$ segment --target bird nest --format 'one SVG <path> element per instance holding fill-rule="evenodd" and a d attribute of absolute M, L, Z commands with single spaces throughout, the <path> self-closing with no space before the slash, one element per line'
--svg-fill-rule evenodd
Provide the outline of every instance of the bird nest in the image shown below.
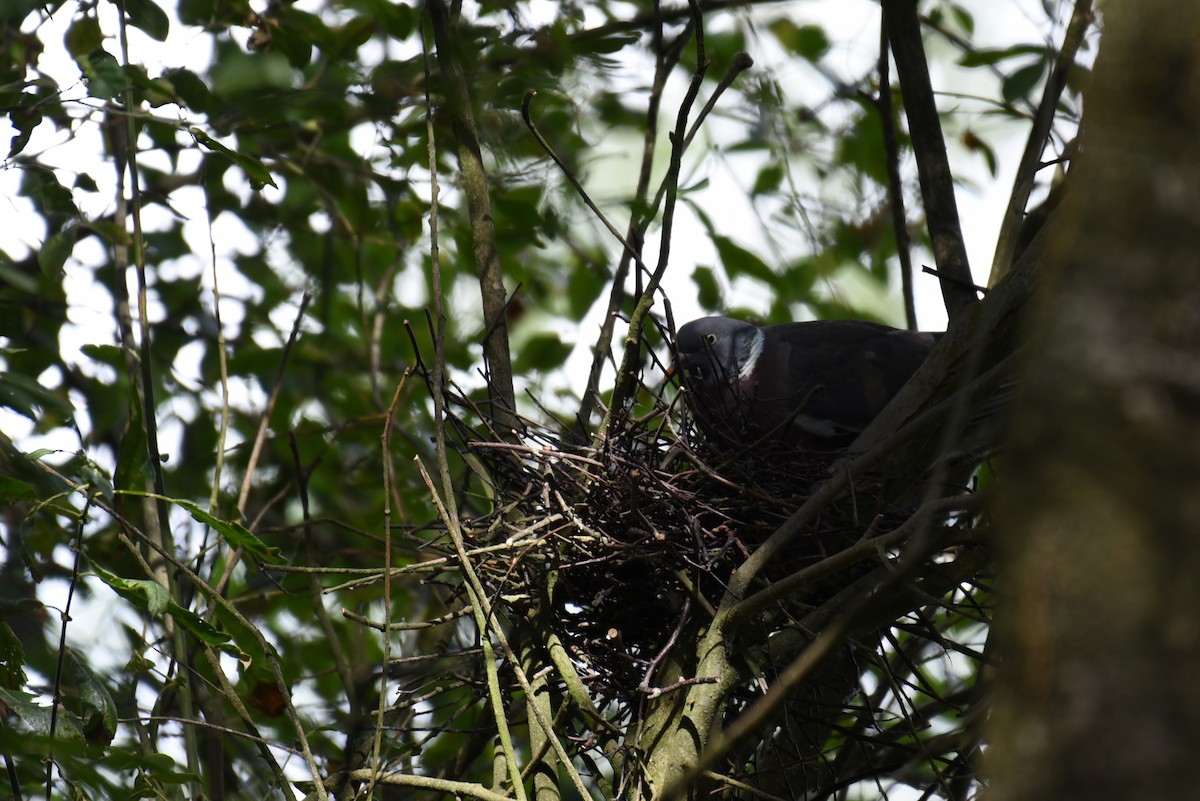
<path fill-rule="evenodd" d="M 648 415 L 615 419 L 599 448 L 583 444 L 577 435 L 527 421 L 520 443 L 488 441 L 460 423 L 454 448 L 485 463 L 507 496 L 497 497 L 495 514 L 472 522 L 472 531 L 488 531 L 483 547 L 504 545 L 476 568 L 492 596 L 505 599 L 512 616 L 550 607 L 554 634 L 565 644 L 581 676 L 602 696 L 627 700 L 648 690 L 656 661 L 687 625 L 702 628 L 720 603 L 732 572 L 789 518 L 837 465 L 840 454 L 770 445 L 735 454 L 710 448 L 679 399 L 657 396 Z M 906 510 L 888 507 L 869 487 L 862 487 L 824 509 L 758 577 L 768 583 L 816 563 L 878 531 L 888 531 L 908 517 Z M 788 599 L 785 621 L 833 596 L 867 568 L 852 568 L 828 575 Z"/>

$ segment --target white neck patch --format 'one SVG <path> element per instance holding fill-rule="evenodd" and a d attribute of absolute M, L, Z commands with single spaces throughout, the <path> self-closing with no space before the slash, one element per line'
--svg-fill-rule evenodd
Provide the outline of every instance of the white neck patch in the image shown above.
<path fill-rule="evenodd" d="M 753 334 L 748 343 L 744 343 L 743 348 L 739 348 L 739 352 L 744 348 L 745 353 L 739 353 L 740 368 L 738 375 L 739 380 L 747 379 L 753 370 L 762 351 L 765 335 L 761 330 L 755 329 Z"/>

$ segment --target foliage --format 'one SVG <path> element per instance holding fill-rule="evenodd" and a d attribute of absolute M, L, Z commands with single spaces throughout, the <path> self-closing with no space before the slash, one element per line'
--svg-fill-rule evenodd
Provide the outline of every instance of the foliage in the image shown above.
<path fill-rule="evenodd" d="M 663 376 L 673 310 L 693 291 L 703 311 L 751 312 L 768 322 L 807 316 L 874 316 L 910 257 L 930 253 L 899 88 L 873 55 L 843 69 L 834 30 L 789 5 L 709 2 L 690 7 L 562 2 L 552 14 L 526 3 L 418 7 L 381 0 L 254 4 L 232 0 L 5 5 L 0 102 L 12 128 L 3 168 L 24 221 L 0 255 L 0 400 L 13 429 L 0 437 L 2 746 L 14 795 L 101 797 L 167 795 L 179 784 L 208 797 L 365 793 L 369 782 L 482 798 L 580 794 L 642 798 L 699 756 L 676 752 L 677 698 L 709 699 L 707 766 L 737 787 L 796 793 L 909 784 L 945 798 L 973 790 L 978 741 L 955 716 L 975 709 L 974 677 L 990 613 L 985 528 L 972 501 L 956 498 L 931 527 L 953 533 L 922 548 L 901 595 L 869 594 L 898 562 L 914 503 L 886 479 L 859 477 L 878 492 L 879 517 L 847 507 L 846 485 L 826 485 L 850 539 L 901 532 L 833 573 L 813 552 L 756 582 L 742 561 L 822 496 L 774 487 L 765 513 L 735 492 L 697 540 L 739 547 L 706 566 L 694 597 L 679 583 L 642 646 L 615 644 L 568 621 L 587 601 L 565 604 L 556 582 L 582 564 L 589 588 L 628 576 L 631 553 L 661 575 L 694 567 L 691 547 L 612 549 L 633 535 L 617 514 L 641 480 L 664 481 L 659 458 L 693 441 Z M 946 0 L 921 6 L 930 57 L 992 78 L 990 94 L 966 116 L 943 102 L 941 122 L 961 157 L 998 168 L 985 119 L 1029 120 L 1048 103 L 1057 124 L 1034 153 L 1062 154 L 1079 112 L 1077 48 L 1050 17 L 1048 41 L 980 49 L 971 11 Z M 791 682 L 805 682 L 762 748 L 715 737 Z M 743 655 L 718 674 L 686 652 L 747 622 Z M 661 275 L 685 276 L 671 230 L 684 226 L 701 263 L 667 305 Z M 840 582 L 779 597 L 770 588 L 807 569 L 829 570 Z M 648 519 L 679 522 L 681 496 L 647 483 Z M 787 671 L 824 648 L 833 653 L 815 682 Z M 623 248 L 571 185 L 577 179 L 630 245 Z M 1068 92 L 1041 94 L 1062 47 Z M 480 214 L 471 157 L 481 155 L 489 210 Z M 920 761 L 932 729 L 961 736 Z M 736 574 L 752 607 L 721 600 Z M 694 451 L 671 469 L 690 475 L 708 468 Z M 494 255 L 505 294 L 479 278 Z M 917 481 L 929 465 L 910 464 L 889 470 Z M 703 499 L 707 478 L 676 486 Z M 848 280 L 868 289 L 860 296 L 835 289 Z"/>

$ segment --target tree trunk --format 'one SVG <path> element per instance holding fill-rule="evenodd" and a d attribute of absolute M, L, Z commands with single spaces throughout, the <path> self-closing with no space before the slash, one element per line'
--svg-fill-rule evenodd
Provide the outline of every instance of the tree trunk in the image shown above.
<path fill-rule="evenodd" d="M 1200 3 L 1171 0 L 1106 2 L 1104 38 L 1088 100 L 1081 152 L 1050 242 L 998 513 L 1002 587 L 1007 595 L 995 632 L 1003 656 L 988 760 L 992 799 L 1082 798 L 1103 799 L 1190 797 L 1195 793 L 1195 748 L 1200 739 L 1200 698 L 1194 688 L 1200 669 L 1200 316 Z"/>

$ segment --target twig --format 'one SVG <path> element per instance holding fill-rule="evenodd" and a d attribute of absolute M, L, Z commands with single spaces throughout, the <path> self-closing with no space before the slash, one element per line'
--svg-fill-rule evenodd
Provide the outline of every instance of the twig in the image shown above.
<path fill-rule="evenodd" d="M 876 103 L 881 119 L 888 177 L 888 194 L 894 235 L 900 267 L 907 330 L 917 331 L 913 274 L 911 255 L 911 237 L 908 229 L 902 182 L 899 165 L 899 148 L 896 130 L 896 120 L 890 80 L 890 56 L 887 27 L 880 25 L 880 49 L 878 65 L 879 79 L 879 93 Z"/>
<path fill-rule="evenodd" d="M 288 338 L 282 350 L 271 392 L 260 416 L 258 429 L 255 436 L 240 490 L 237 505 L 239 513 L 244 514 L 253 478 L 265 439 L 271 415 L 280 394 L 286 369 L 292 349 L 298 337 L 301 325 L 312 296 L 310 292 L 305 291 L 302 295 L 298 311 Z M 218 582 L 216 586 L 223 588 L 235 564 L 231 563 L 227 567 L 225 573 Z"/>
<path fill-rule="evenodd" d="M 286 712 L 310 773 L 319 781 L 321 772 L 313 756 L 306 733 L 306 728 L 300 720 L 293 702 L 289 684 L 284 674 L 273 647 L 269 644 L 259 628 L 250 622 L 236 606 L 155 540 L 114 509 L 98 501 L 96 505 L 102 508 L 116 520 L 125 532 L 130 532 L 154 551 L 166 563 L 198 589 L 211 604 L 218 606 L 233 620 L 243 627 L 262 649 L 273 679 L 284 700 Z M 324 789 L 320 788 L 318 794 L 322 799 L 326 798 Z"/>
<path fill-rule="evenodd" d="M 623 416 L 627 413 L 627 405 L 632 402 L 634 386 L 635 370 L 642 343 L 642 327 L 669 262 L 676 199 L 684 146 L 683 139 L 687 125 L 688 114 L 694 104 L 708 67 L 708 61 L 705 51 L 701 13 L 694 0 L 690 3 L 693 13 L 693 21 L 696 46 L 696 66 L 690 84 L 677 113 L 676 124 L 671 136 L 670 164 L 663 182 L 665 188 L 664 207 L 658 263 L 649 281 L 638 297 L 630 322 L 621 364 L 617 371 L 616 384 L 605 418 L 592 443 L 598 447 L 607 437 L 616 415 Z"/>
<path fill-rule="evenodd" d="M 531 116 L 530 108 L 532 100 L 537 94 L 537 90 L 528 90 L 525 95 L 522 104 L 522 117 L 528 129 L 544 152 L 551 158 L 564 176 L 576 191 L 585 204 L 596 216 L 623 248 L 626 256 L 632 259 L 639 269 L 645 269 L 640 257 L 639 249 L 633 247 L 594 202 L 574 174 L 541 134 Z"/>
<path fill-rule="evenodd" d="M 444 779 L 428 776 L 410 774 L 392 773 L 378 776 L 377 781 L 381 784 L 402 787 L 410 787 L 436 791 L 443 796 L 459 796 L 487 801 L 510 801 L 509 797 L 489 790 L 478 784 Z M 348 772 L 345 777 L 353 780 L 364 781 L 372 778 L 372 772 L 361 769 Z"/>
<path fill-rule="evenodd" d="M 977 285 L 972 282 L 964 282 L 960 279 L 944 275 L 938 269 L 923 265 L 922 272 L 936 277 L 943 281 L 948 281 L 977 293 L 985 295 L 990 289 Z"/>
<path fill-rule="evenodd" d="M 650 682 L 659 665 L 677 642 L 687 621 L 691 606 L 691 597 L 686 597 L 677 624 L 666 642 L 649 663 L 641 681 L 638 686 L 638 691 L 646 694 L 652 697 L 656 697 L 664 692 L 664 689 L 650 687 Z"/>
<path fill-rule="evenodd" d="M 772 603 L 792 595 L 804 586 L 834 574 L 854 564 L 877 555 L 882 551 L 899 545 L 915 533 L 924 516 L 943 517 L 954 512 L 978 509 L 982 500 L 976 495 L 956 495 L 931 501 L 924 509 L 887 534 L 863 540 L 797 572 L 793 573 L 750 596 L 729 610 L 723 624 L 731 637 L 735 628 L 748 621 Z"/>
<path fill-rule="evenodd" d="M 535 447 L 517 444 L 476 440 L 469 440 L 466 445 L 473 448 L 501 450 L 509 450 L 521 453 L 526 453 L 533 457 L 540 459 L 563 459 L 582 463 L 601 468 L 605 467 L 602 463 L 594 459 L 546 447 Z"/>
<path fill-rule="evenodd" d="M 140 391 L 142 402 L 142 422 L 146 435 L 147 457 L 156 495 L 160 498 L 155 504 L 157 523 L 153 532 L 166 553 L 175 554 L 175 542 L 170 523 L 164 470 L 158 440 L 155 393 L 154 365 L 148 305 L 148 284 L 145 260 L 145 242 L 141 214 L 140 174 L 138 166 L 138 132 L 133 114 L 127 113 L 125 117 L 124 134 L 127 147 L 126 162 L 129 177 L 130 211 L 133 224 L 133 241 L 138 289 L 138 304 L 140 343 Z M 191 662 L 189 643 L 181 627 L 171 617 L 166 625 L 172 644 L 172 656 L 179 668 L 179 681 L 177 688 L 182 716 L 190 718 L 195 714 L 193 691 L 187 669 Z M 118 26 L 122 65 L 126 72 L 122 94 L 124 108 L 128 113 L 136 107 L 129 55 L 128 22 L 125 0 L 114 0 L 118 10 Z M 170 597 L 182 606 L 187 606 L 189 591 L 170 570 L 164 570 L 154 577 L 167 588 Z M 190 727 L 183 727 L 184 745 L 189 772 L 200 776 L 200 756 L 195 731 Z M 320 780 L 312 762 L 314 780 Z"/>
<path fill-rule="evenodd" d="M 1001 225 L 988 283 L 989 287 L 994 286 L 1010 269 L 1016 250 L 1022 221 L 1037 172 L 1042 168 L 1041 157 L 1051 130 L 1059 99 L 1066 85 L 1068 76 L 1092 20 L 1092 0 L 1076 0 L 1070 21 L 1050 75 L 1046 83 L 1014 180 L 1013 188 Z"/>
<path fill-rule="evenodd" d="M 660 104 L 667 79 L 682 55 L 684 46 L 690 37 L 693 23 L 689 22 L 667 50 L 662 47 L 662 21 L 653 28 L 656 59 L 655 73 L 647 105 L 641 165 L 631 208 L 645 207 L 658 133 L 658 120 Z M 623 252 L 614 275 L 608 301 L 607 312 L 601 324 L 601 330 L 593 350 L 588 380 L 577 417 L 577 430 L 581 437 L 587 437 L 590 418 L 599 403 L 599 383 L 604 364 L 609 356 L 617 318 L 625 301 L 625 285 L 631 260 L 627 252 Z M 631 214 L 626 239 L 635 245 L 640 256 L 646 226 L 653 217 L 658 204 L 654 204 L 640 217 Z M 663 11 L 656 2 L 653 9 L 656 15 Z"/>
<path fill-rule="evenodd" d="M 753 66 L 754 62 L 752 57 L 744 51 L 739 51 L 734 56 L 729 67 L 709 99 L 700 111 L 684 139 L 684 150 L 688 148 L 707 116 L 712 110 L 724 92 L 728 89 L 741 73 Z"/>
<path fill-rule="evenodd" d="M 436 618 L 409 623 L 400 623 L 388 621 L 384 624 L 372 620 L 363 615 L 353 613 L 346 609 L 342 609 L 342 614 L 347 620 L 381 631 L 408 631 L 429 629 L 454 621 L 473 613 L 472 607 L 468 605 Z"/>
<path fill-rule="evenodd" d="M 84 506 L 77 520 L 74 558 L 66 602 L 61 614 L 60 638 L 56 656 L 49 727 L 49 734 L 51 745 L 46 762 L 46 796 L 49 801 L 52 795 L 52 778 L 54 765 L 52 745 L 55 737 L 58 711 L 61 704 L 61 679 L 67 651 L 66 638 L 71 606 L 79 580 L 79 570 L 83 554 L 83 532 L 92 503 L 92 495 L 98 490 L 88 486 Z"/>

